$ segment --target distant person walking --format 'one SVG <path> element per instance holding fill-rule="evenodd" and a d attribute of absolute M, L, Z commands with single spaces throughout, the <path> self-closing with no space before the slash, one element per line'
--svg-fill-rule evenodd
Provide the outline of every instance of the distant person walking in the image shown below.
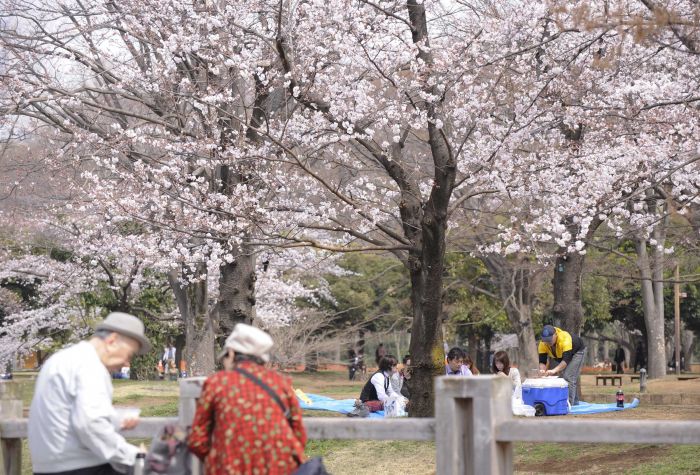
<path fill-rule="evenodd" d="M 112 385 L 110 373 L 118 370 L 136 354 L 144 354 L 150 351 L 151 344 L 144 334 L 144 325 L 137 317 L 123 313 L 112 313 L 96 327 L 95 334 L 89 339 L 59 351 L 46 361 L 39 373 L 29 414 L 28 431 L 28 440 L 34 474 L 87 475 L 109 475 L 121 473 L 134 464 L 139 449 L 128 443 L 117 431 L 118 427 L 129 430 L 138 424 L 138 419 L 118 421 L 116 412 L 112 405 Z"/>
<path fill-rule="evenodd" d="M 580 337 L 550 325 L 544 325 L 541 335 L 541 340 L 538 346 L 539 362 L 540 371 L 547 375 L 559 375 L 567 381 L 569 386 L 569 402 L 572 406 L 578 404 L 577 386 L 586 352 L 585 345 Z M 546 369 L 548 360 L 550 360 L 550 369 Z"/>
<path fill-rule="evenodd" d="M 191 451 L 206 463 L 206 475 L 233 474 L 256 474 L 285 475 L 293 473 L 304 460 L 306 433 L 302 423 L 302 413 L 289 378 L 265 367 L 274 340 L 265 332 L 249 325 L 238 323 L 225 343 L 224 349 L 219 356 L 225 369 L 208 378 L 204 383 L 196 411 L 188 444 Z"/>
<path fill-rule="evenodd" d="M 614 359 L 616 366 L 616 374 L 624 374 L 624 367 L 626 358 L 624 350 L 621 346 L 618 346 L 615 354 Z"/>

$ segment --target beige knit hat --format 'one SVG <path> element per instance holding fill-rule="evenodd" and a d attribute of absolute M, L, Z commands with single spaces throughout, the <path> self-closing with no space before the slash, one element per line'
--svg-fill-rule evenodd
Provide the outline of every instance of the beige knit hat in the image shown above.
<path fill-rule="evenodd" d="M 269 361 L 269 352 L 274 343 L 270 335 L 264 331 L 255 327 L 242 323 L 238 323 L 234 328 L 232 332 L 226 340 L 223 349 L 218 356 L 218 360 L 226 356 L 228 349 L 232 349 L 237 353 L 259 357 L 265 362 Z"/>

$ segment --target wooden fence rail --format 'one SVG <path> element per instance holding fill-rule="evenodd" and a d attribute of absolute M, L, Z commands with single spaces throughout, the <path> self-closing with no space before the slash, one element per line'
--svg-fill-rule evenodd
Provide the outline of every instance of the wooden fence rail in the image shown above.
<path fill-rule="evenodd" d="M 306 418 L 304 424 L 310 439 L 420 440 L 436 440 L 436 462 L 438 475 L 488 474 L 510 474 L 513 470 L 513 454 L 512 443 L 516 441 L 541 442 L 700 444 L 700 421 L 653 421 L 568 419 L 564 418 L 551 419 L 546 417 L 533 419 L 513 418 L 510 405 L 511 392 L 510 379 L 493 376 L 482 376 L 470 378 L 440 377 L 435 379 L 436 399 L 436 417 L 423 419 L 404 418 L 392 419 Z M 180 381 L 179 417 L 166 418 L 143 418 L 135 429 L 121 432 L 127 438 L 151 438 L 166 424 L 177 423 L 187 425 L 191 423 L 197 398 L 201 391 L 202 378 L 188 378 Z M 12 416 L 0 418 L 0 442 L 2 446 L 6 475 L 19 475 L 21 470 L 21 439 L 27 436 L 27 420 Z"/>

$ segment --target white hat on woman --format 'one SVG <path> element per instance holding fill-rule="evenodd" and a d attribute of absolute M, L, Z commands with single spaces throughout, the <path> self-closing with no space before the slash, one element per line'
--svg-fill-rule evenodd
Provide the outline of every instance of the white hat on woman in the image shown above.
<path fill-rule="evenodd" d="M 271 337 L 267 332 L 252 326 L 242 323 L 238 323 L 234 328 L 232 332 L 226 340 L 223 349 L 218 356 L 218 359 L 225 357 L 229 348 L 238 353 L 259 357 L 265 362 L 269 362 L 269 352 L 274 343 Z"/>

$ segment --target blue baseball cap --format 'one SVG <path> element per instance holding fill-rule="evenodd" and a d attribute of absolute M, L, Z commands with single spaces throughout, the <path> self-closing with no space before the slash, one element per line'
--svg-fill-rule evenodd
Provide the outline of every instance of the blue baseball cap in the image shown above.
<path fill-rule="evenodd" d="M 543 328 L 541 335 L 542 341 L 546 342 L 547 343 L 551 343 L 554 335 L 556 334 L 556 332 L 555 328 L 551 325 L 545 325 Z"/>

